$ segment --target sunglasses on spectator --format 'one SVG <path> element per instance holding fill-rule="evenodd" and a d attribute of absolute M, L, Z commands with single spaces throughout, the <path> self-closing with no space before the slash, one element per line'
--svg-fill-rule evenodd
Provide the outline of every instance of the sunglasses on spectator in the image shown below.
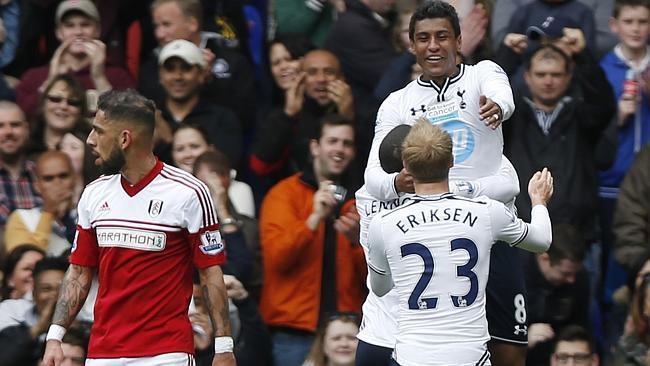
<path fill-rule="evenodd" d="M 563 353 L 554 354 L 555 359 L 559 365 L 566 365 L 570 364 L 570 361 L 573 360 L 573 364 L 578 365 L 588 365 L 592 359 L 592 355 L 589 353 L 577 353 L 573 354 Z"/>
<path fill-rule="evenodd" d="M 49 101 L 56 104 L 60 103 L 65 100 L 69 106 L 76 107 L 81 107 L 82 105 L 82 101 L 77 99 L 66 98 L 61 96 L 49 95 L 47 95 L 46 98 Z"/>

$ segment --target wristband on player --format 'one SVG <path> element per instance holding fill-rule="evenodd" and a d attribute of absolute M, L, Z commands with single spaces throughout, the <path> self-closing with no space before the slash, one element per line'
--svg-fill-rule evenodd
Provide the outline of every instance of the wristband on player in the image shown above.
<path fill-rule="evenodd" d="M 55 340 L 61 342 L 66 332 L 66 328 L 56 324 L 51 324 L 48 331 L 46 338 L 46 341 L 53 340 Z"/>
<path fill-rule="evenodd" d="M 218 353 L 224 353 L 233 352 L 234 342 L 232 337 L 225 336 L 223 337 L 216 337 L 215 340 L 215 354 Z"/>

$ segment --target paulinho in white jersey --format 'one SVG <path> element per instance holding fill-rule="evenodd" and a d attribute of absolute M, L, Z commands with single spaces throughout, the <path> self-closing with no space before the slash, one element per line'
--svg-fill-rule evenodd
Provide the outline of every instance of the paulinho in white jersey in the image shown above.
<path fill-rule="evenodd" d="M 533 208 L 531 224 L 525 223 L 503 204 L 485 197 L 468 199 L 447 193 L 442 195 L 414 196 L 410 202 L 396 209 L 376 215 L 371 221 L 368 239 L 368 259 L 372 291 L 381 296 L 393 289 L 398 298 L 398 333 L 393 357 L 401 366 L 448 365 L 490 365 L 487 344 L 489 338 L 485 309 L 485 290 L 488 278 L 491 245 L 499 239 L 524 249 L 539 252 L 547 249 L 551 241 L 551 223 L 545 206 L 539 204 Z"/>
<path fill-rule="evenodd" d="M 496 174 L 501 164 L 503 138 L 500 126 L 495 130 L 487 126 L 479 114 L 480 96 L 483 95 L 497 103 L 502 111 L 502 120 L 509 119 L 514 110 L 513 96 L 507 76 L 500 66 L 493 62 L 485 60 L 473 65 L 459 64 L 459 74 L 447 79 L 441 88 L 432 81 L 424 81 L 421 77 L 411 82 L 405 87 L 391 94 L 382 104 L 378 112 L 374 136 L 365 173 L 365 182 L 369 193 L 376 198 L 383 200 L 394 199 L 398 197 L 393 184 L 396 173 L 388 174 L 381 168 L 378 151 L 381 143 L 386 135 L 396 126 L 403 124 L 413 125 L 418 118 L 423 117 L 442 128 L 451 135 L 453 142 L 454 166 L 450 173 L 449 180 L 472 180 Z"/>

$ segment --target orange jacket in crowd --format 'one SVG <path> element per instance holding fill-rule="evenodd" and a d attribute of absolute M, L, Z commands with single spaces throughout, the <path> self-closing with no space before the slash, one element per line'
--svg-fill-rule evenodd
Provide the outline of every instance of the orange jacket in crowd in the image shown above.
<path fill-rule="evenodd" d="M 312 212 L 313 197 L 317 189 L 302 178 L 303 173 L 298 173 L 281 181 L 268 192 L 263 202 L 260 215 L 260 231 L 264 268 L 264 282 L 260 304 L 261 313 L 268 326 L 285 327 L 315 332 L 318 322 L 320 301 L 325 229 L 325 225 L 322 221 L 315 232 L 310 230 L 305 222 Z M 338 311 L 359 311 L 367 293 L 365 282 L 367 270 L 362 248 L 357 244 L 353 244 L 340 233 L 336 232 L 336 262 L 337 302 Z M 349 200 L 342 206 L 341 213 L 353 209 L 354 200 Z"/>

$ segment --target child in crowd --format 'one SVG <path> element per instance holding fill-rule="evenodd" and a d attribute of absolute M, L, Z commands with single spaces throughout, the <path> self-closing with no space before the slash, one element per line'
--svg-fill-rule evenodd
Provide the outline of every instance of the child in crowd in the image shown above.
<path fill-rule="evenodd" d="M 618 112 L 611 126 L 613 135 L 618 135 L 612 140 L 619 141 L 613 164 L 606 170 L 599 173 L 599 207 L 603 260 L 605 267 L 604 282 L 605 302 L 611 302 L 610 295 L 614 289 L 624 284 L 626 275 L 609 253 L 614 241 L 611 229 L 612 218 L 619 192 L 619 187 L 641 147 L 650 140 L 650 72 L 648 68 L 650 61 L 650 49 L 648 45 L 650 26 L 650 0 L 615 0 L 613 16 L 610 20 L 610 28 L 618 39 L 618 44 L 601 60 L 600 64 L 614 92 L 618 107 Z M 632 261 L 624 260 L 620 262 L 628 272 L 637 267 L 641 258 L 636 258 Z"/>

